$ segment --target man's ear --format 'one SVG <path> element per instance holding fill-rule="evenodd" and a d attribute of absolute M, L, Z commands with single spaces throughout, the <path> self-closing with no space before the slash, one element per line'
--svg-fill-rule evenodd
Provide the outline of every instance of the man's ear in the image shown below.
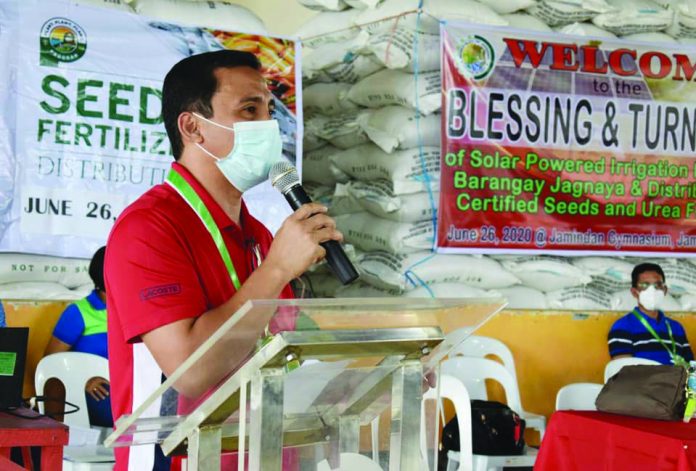
<path fill-rule="evenodd" d="M 639 297 L 639 293 L 637 289 L 632 287 L 630 290 L 630 291 L 634 298 L 638 299 Z"/>
<path fill-rule="evenodd" d="M 190 112 L 182 112 L 179 116 L 177 122 L 183 143 L 202 143 L 203 138 L 200 132 L 200 121 Z"/>

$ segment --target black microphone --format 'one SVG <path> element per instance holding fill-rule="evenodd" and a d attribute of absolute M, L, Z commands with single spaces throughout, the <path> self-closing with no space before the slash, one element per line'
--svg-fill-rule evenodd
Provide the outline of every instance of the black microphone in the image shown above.
<path fill-rule="evenodd" d="M 296 168 L 286 161 L 280 161 L 273 165 L 269 173 L 269 177 L 274 188 L 281 192 L 293 210 L 295 211 L 305 204 L 313 202 L 301 185 L 299 179 Z M 344 251 L 339 242 L 334 240 L 330 240 L 320 244 L 326 251 L 326 259 L 329 266 L 334 274 L 342 284 L 346 285 L 352 282 L 358 278 L 358 273 Z"/>

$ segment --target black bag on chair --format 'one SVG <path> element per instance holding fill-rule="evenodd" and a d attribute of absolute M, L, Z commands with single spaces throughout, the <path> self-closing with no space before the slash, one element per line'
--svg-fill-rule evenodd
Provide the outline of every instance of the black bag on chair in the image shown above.
<path fill-rule="evenodd" d="M 525 443 L 524 439 L 525 421 L 515 412 L 506 405 L 495 401 L 471 400 L 472 424 L 472 446 L 474 454 L 489 455 L 520 455 L 524 453 Z M 446 424 L 443 430 L 442 447 L 444 454 L 450 450 L 459 451 L 460 438 L 456 416 Z"/>

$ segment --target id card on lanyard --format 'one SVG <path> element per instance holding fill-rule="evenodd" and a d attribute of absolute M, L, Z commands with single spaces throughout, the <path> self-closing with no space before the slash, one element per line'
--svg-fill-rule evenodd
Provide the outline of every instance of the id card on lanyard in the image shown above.
<path fill-rule="evenodd" d="M 223 236 L 208 209 L 200 197 L 186 180 L 179 173 L 172 169 L 169 173 L 166 179 L 166 183 L 173 187 L 177 192 L 193 210 L 202 222 L 212 238 L 226 267 L 235 290 L 239 290 L 241 286 L 237 273 L 228 250 L 224 242 Z"/>
<path fill-rule="evenodd" d="M 667 330 L 671 343 L 671 348 L 669 348 L 662 338 L 657 333 L 653 327 L 649 323 L 645 316 L 635 308 L 632 312 L 634 316 L 638 319 L 645 328 L 667 351 L 670 355 L 674 365 L 688 366 L 688 364 L 684 359 L 684 358 L 677 354 L 677 347 L 673 337 L 671 326 L 668 320 L 665 319 Z"/>
<path fill-rule="evenodd" d="M 172 169 L 169 173 L 165 181 L 174 188 L 196 213 L 210 234 L 216 246 L 227 269 L 232 282 L 237 292 L 241 285 L 235 268 L 220 231 L 211 214 L 199 196 L 191 186 L 179 173 Z M 252 255 L 254 268 L 258 268 L 262 261 L 262 257 L 260 247 L 256 242 L 252 242 Z M 270 332 L 270 324 L 265 327 L 264 335 L 259 346 L 263 346 L 271 340 L 273 336 Z M 289 371 L 298 367 L 301 363 L 297 360 L 291 360 L 286 366 Z"/>

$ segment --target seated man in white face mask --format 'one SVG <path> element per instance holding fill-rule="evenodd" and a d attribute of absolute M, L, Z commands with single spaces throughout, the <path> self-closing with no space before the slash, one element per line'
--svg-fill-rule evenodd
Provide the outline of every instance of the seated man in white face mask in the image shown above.
<path fill-rule="evenodd" d="M 608 335 L 609 352 L 612 359 L 631 356 L 653 360 L 663 364 L 677 364 L 693 360 L 693 354 L 684 329 L 680 323 L 667 317 L 660 308 L 667 291 L 664 273 L 659 265 L 652 263 L 642 263 L 633 268 L 632 275 L 632 284 L 631 293 L 638 301 L 638 305 L 634 310 L 615 322 Z"/>

